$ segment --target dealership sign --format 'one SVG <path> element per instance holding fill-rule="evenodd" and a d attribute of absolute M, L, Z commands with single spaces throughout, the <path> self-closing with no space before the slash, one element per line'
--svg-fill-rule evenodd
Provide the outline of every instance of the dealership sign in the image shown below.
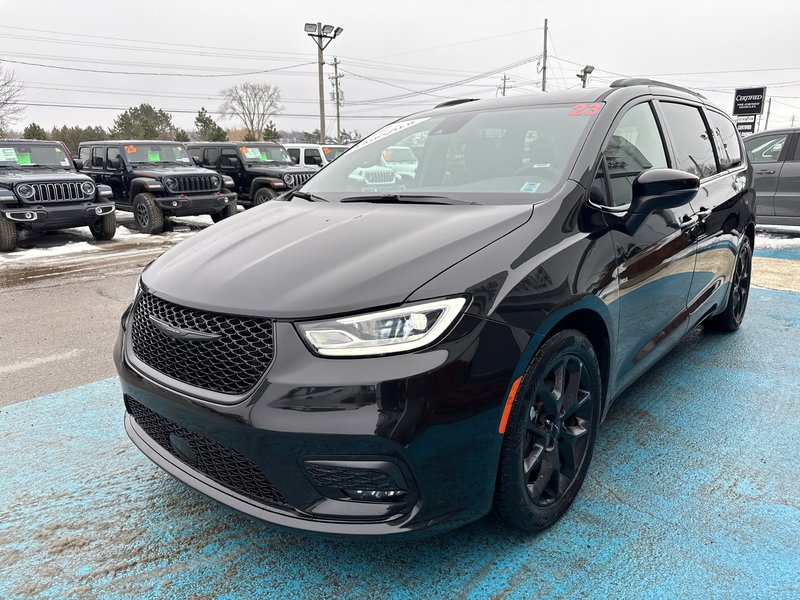
<path fill-rule="evenodd" d="M 744 134 L 753 133 L 755 130 L 755 114 L 750 116 L 741 116 L 737 117 L 737 128 L 740 134 Z"/>
<path fill-rule="evenodd" d="M 733 113 L 734 116 L 741 115 L 762 115 L 764 107 L 764 101 L 766 94 L 766 87 L 760 87 L 756 88 L 750 88 L 736 89 L 734 102 Z"/>

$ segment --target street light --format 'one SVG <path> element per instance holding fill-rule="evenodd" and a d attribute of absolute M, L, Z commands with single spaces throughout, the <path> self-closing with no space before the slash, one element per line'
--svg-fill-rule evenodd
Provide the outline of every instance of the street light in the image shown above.
<path fill-rule="evenodd" d="M 590 74 L 593 72 L 594 68 L 592 65 L 587 65 L 581 70 L 580 74 L 575 75 L 582 80 L 582 88 L 585 88 L 588 76 Z"/>
<path fill-rule="evenodd" d="M 320 116 L 320 143 L 324 145 L 326 140 L 325 129 L 324 98 L 323 67 L 324 63 L 323 52 L 330 42 L 341 34 L 343 30 L 342 27 L 319 23 L 306 23 L 303 30 L 313 39 L 318 48 L 318 72 Z"/>

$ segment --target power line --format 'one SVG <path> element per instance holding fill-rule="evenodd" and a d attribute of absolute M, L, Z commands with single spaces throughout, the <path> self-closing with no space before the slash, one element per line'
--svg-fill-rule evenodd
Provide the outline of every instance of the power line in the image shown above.
<path fill-rule="evenodd" d="M 396 53 L 381 56 L 377 58 L 387 58 L 397 56 L 424 52 L 467 44 L 483 41 L 507 37 L 540 30 L 543 29 L 540 27 L 501 34 L 480 38 L 476 38 L 448 44 L 424 48 Z"/>

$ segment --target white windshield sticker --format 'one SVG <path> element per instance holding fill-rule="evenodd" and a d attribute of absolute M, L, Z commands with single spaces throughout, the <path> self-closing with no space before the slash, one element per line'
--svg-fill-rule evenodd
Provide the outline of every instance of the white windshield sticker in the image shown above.
<path fill-rule="evenodd" d="M 66 158 L 65 158 L 60 161 L 62 166 L 67 167 L 70 165 L 69 160 Z"/>
<path fill-rule="evenodd" d="M 17 162 L 17 156 L 14 148 L 0 148 L 0 161 L 10 161 Z"/>
<path fill-rule="evenodd" d="M 362 145 L 366 145 L 370 144 L 413 126 L 419 123 L 429 120 L 429 117 L 404 121 L 391 124 L 377 131 L 369 136 L 361 142 Z"/>
<path fill-rule="evenodd" d="M 190 158 L 186 157 L 181 157 L 177 159 L 178 161 L 186 163 L 190 162 Z"/>
<path fill-rule="evenodd" d="M 541 185 L 540 182 L 534 182 L 526 181 L 521 188 L 519 192 L 528 193 L 535 193 Z"/>

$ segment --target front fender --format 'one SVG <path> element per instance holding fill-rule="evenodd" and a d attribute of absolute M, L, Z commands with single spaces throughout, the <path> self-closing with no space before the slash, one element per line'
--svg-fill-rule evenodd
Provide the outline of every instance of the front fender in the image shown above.
<path fill-rule="evenodd" d="M 131 180 L 130 189 L 130 198 L 133 199 L 138 194 L 142 192 L 159 193 L 164 191 L 164 186 L 159 180 L 148 177 L 136 177 Z"/>
<path fill-rule="evenodd" d="M 261 177 L 256 177 L 252 180 L 249 197 L 252 198 L 256 191 L 264 187 L 268 187 L 274 190 L 278 193 L 281 193 L 289 187 L 281 180 L 277 178 L 263 176 Z"/>

